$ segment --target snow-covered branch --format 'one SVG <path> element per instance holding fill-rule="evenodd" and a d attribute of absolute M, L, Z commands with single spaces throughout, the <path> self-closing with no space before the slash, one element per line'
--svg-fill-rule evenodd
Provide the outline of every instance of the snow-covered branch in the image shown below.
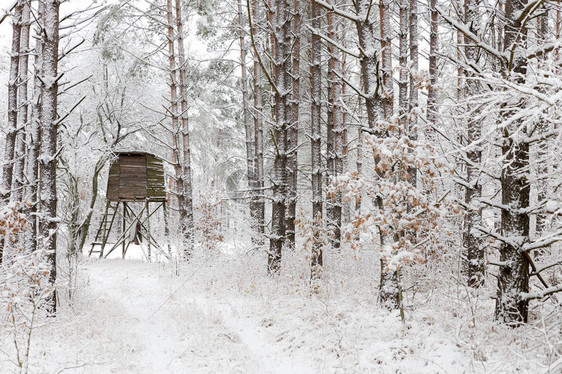
<path fill-rule="evenodd" d="M 521 298 L 522 300 L 526 300 L 541 299 L 547 296 L 552 295 L 559 292 L 562 292 L 562 284 L 556 286 L 554 286 L 544 289 L 540 291 L 528 293 L 523 293 L 521 294 Z"/>
<path fill-rule="evenodd" d="M 562 228 L 559 228 L 557 231 L 549 235 L 544 236 L 534 241 L 523 246 L 523 250 L 526 252 L 542 248 L 547 247 L 557 242 L 562 240 Z"/>
<path fill-rule="evenodd" d="M 478 35 L 474 34 L 467 25 L 460 23 L 455 19 L 447 15 L 443 10 L 438 7 L 435 8 L 439 14 L 446 22 L 475 42 L 477 46 L 483 49 L 487 52 L 499 59 L 507 63 L 508 59 L 505 53 L 501 52 L 481 39 Z"/>
<path fill-rule="evenodd" d="M 359 53 L 352 51 L 336 41 L 332 39 L 318 30 L 307 24 L 308 25 L 304 25 L 314 34 L 317 35 L 324 40 L 339 49 L 343 52 L 358 59 L 360 58 L 360 57 Z"/>
<path fill-rule="evenodd" d="M 329 3 L 322 0 L 314 0 L 317 4 L 334 13 L 351 21 L 356 22 L 360 22 L 361 20 L 359 16 L 355 14 L 336 8 L 334 5 Z"/>

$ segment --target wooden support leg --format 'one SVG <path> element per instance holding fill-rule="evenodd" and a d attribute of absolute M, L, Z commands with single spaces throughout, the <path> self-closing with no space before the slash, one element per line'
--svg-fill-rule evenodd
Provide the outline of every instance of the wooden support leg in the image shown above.
<path fill-rule="evenodd" d="M 164 202 L 162 203 L 164 220 L 165 239 L 167 243 L 169 258 L 172 259 L 172 254 L 170 242 L 170 236 L 168 222 L 168 213 L 167 204 L 168 203 Z"/>
<path fill-rule="evenodd" d="M 147 223 L 146 228 L 147 226 L 147 232 L 146 237 L 148 238 L 147 242 L 148 247 L 147 248 L 147 252 L 148 262 L 151 262 L 151 253 L 150 226 L 150 215 L 151 217 L 150 210 L 150 204 L 147 200 L 146 205 L 147 217 L 146 221 Z"/>
<path fill-rule="evenodd" d="M 126 232 L 126 218 L 128 213 L 127 211 L 127 207 L 128 207 L 126 202 L 123 202 L 123 211 L 122 230 L 123 236 Z M 122 256 L 123 260 L 125 258 L 126 250 L 127 250 L 126 243 L 127 240 L 126 236 L 124 236 L 122 244 Z"/>

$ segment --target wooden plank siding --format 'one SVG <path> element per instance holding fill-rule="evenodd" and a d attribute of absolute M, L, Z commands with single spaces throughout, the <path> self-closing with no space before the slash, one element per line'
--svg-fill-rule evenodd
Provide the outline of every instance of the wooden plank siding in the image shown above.
<path fill-rule="evenodd" d="M 153 155 L 146 153 L 134 152 L 132 153 L 120 153 L 110 168 L 108 181 L 107 194 L 108 201 L 166 201 L 166 193 L 163 162 Z"/>

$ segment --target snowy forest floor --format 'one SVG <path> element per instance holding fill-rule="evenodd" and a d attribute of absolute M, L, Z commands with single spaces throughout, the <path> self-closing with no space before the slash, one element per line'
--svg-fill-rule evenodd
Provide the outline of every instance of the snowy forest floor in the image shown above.
<path fill-rule="evenodd" d="M 414 373 L 560 373 L 560 333 L 549 328 L 552 318 L 560 319 L 559 310 L 542 310 L 538 319 L 519 329 L 502 327 L 493 322 L 493 300 L 485 293 L 475 296 L 446 282 L 430 284 L 418 277 L 406 292 L 406 323 L 402 323 L 398 313 L 391 313 L 379 307 L 376 301 L 376 258 L 368 252 L 359 255 L 344 252 L 327 257 L 325 275 L 317 292 L 310 291 L 306 262 L 302 253 L 290 252 L 284 255 L 284 266 L 280 276 L 268 277 L 265 271 L 265 257 L 260 253 L 234 255 L 218 251 L 193 257 L 189 263 L 176 268 L 166 264 L 114 259 L 109 260 L 81 259 L 78 286 L 72 305 L 61 308 L 57 318 L 37 327 L 32 338 L 30 373 Z M 0 373 L 18 372 L 14 362 L 14 351 L 9 332 L 0 333 Z M 451 279 L 444 274 L 437 277 L 431 279 Z"/>

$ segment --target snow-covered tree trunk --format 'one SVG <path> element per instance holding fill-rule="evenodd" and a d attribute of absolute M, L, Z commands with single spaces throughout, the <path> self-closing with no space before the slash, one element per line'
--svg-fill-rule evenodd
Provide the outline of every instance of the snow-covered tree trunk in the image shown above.
<path fill-rule="evenodd" d="M 291 113 L 290 108 L 291 80 L 290 76 L 291 70 L 290 47 L 290 24 L 289 20 L 290 10 L 289 0 L 280 0 L 275 3 L 273 18 L 273 62 L 275 93 L 273 107 L 274 126 L 273 127 L 274 169 L 272 181 L 273 186 L 272 205 L 272 213 L 269 255 L 268 260 L 268 270 L 273 273 L 278 272 L 281 265 L 282 250 L 286 235 L 286 222 L 285 217 L 287 209 L 288 157 L 288 134 Z"/>
<path fill-rule="evenodd" d="M 399 5 L 399 31 L 398 35 L 399 39 L 399 54 L 398 58 L 399 62 L 399 79 L 398 86 L 399 90 L 398 97 L 398 114 L 400 123 L 407 125 L 408 123 L 408 118 L 407 116 L 409 103 L 408 102 L 408 30 L 410 25 L 408 21 L 409 5 L 408 0 L 400 0 Z"/>
<path fill-rule="evenodd" d="M 43 95 L 43 86 L 41 80 L 43 66 L 42 29 L 42 23 L 38 23 L 35 33 L 35 48 L 33 90 L 33 96 L 31 106 L 31 117 L 28 135 L 29 148 L 27 153 L 26 166 L 26 175 L 27 183 L 25 191 L 25 199 L 29 206 L 29 210 L 30 216 L 33 222 L 28 244 L 33 252 L 37 249 L 38 241 L 38 223 L 37 219 L 38 203 L 38 188 L 39 182 L 38 178 L 39 168 L 39 159 L 41 139 L 40 135 L 41 129 L 41 102 Z M 38 14 L 43 14 L 44 3 L 40 0 L 37 10 Z"/>
<path fill-rule="evenodd" d="M 426 134 L 431 140 L 433 137 L 433 130 L 430 126 L 435 126 L 437 115 L 437 86 L 438 72 L 437 61 L 439 48 L 438 43 L 438 13 L 436 9 L 437 0 L 429 0 L 430 23 L 429 58 L 429 84 L 427 100 L 427 118 L 428 126 Z"/>
<path fill-rule="evenodd" d="M 381 52 L 381 68 L 383 92 L 382 95 L 382 105 L 384 121 L 388 124 L 393 121 L 394 111 L 394 97 L 393 90 L 391 34 L 389 0 L 382 0 L 379 2 L 380 22 Z M 385 259 L 381 257 L 381 271 L 379 291 L 380 301 L 390 308 L 395 309 L 400 308 L 400 290 L 398 270 L 389 269 Z M 381 228 L 380 239 L 381 247 L 389 245 L 395 240 L 397 233 L 385 232 Z M 379 209 L 383 210 L 383 202 L 377 197 Z M 380 134 L 381 137 L 387 134 Z"/>
<path fill-rule="evenodd" d="M 13 177 L 13 170 L 18 120 L 18 86 L 19 68 L 20 46 L 22 22 L 22 11 L 24 2 L 20 0 L 16 4 L 13 9 L 12 20 L 12 44 L 10 58 L 10 69 L 8 81 L 8 110 L 6 132 L 4 147 L 4 155 L 2 169 L 2 180 L 0 186 L 0 197 L 3 203 L 6 203 L 10 197 Z"/>
<path fill-rule="evenodd" d="M 246 59 L 245 26 L 245 20 L 242 8 L 242 0 L 237 0 L 238 22 L 238 34 L 240 49 L 241 86 L 242 96 L 242 121 L 244 126 L 245 136 L 246 162 L 246 168 L 248 188 L 250 192 L 250 200 L 249 207 L 252 224 L 257 224 L 255 204 L 257 191 L 255 177 L 256 172 L 255 159 L 254 133 L 250 119 L 249 111 L 248 88 L 248 83 Z"/>
<path fill-rule="evenodd" d="M 327 151 L 326 180 L 328 185 L 339 175 L 343 174 L 343 149 L 342 138 L 343 134 L 342 111 L 339 103 L 342 88 L 341 79 L 338 74 L 342 75 L 341 60 L 341 54 L 340 50 L 330 43 L 328 49 L 329 57 L 328 61 L 327 98 L 327 132 L 326 139 Z M 331 231 L 333 247 L 339 248 L 341 239 L 342 205 L 342 196 L 340 191 L 335 191 L 330 197 L 326 199 L 326 217 L 328 229 Z M 337 22 L 333 12 L 327 12 L 327 18 L 328 36 L 331 40 L 339 42 L 339 36 L 337 33 Z"/>
<path fill-rule="evenodd" d="M 356 172 L 358 177 L 361 177 L 363 170 L 363 157 L 364 140 L 363 129 L 359 128 L 357 134 L 356 160 Z M 355 198 L 355 205 L 354 209 L 355 215 L 361 215 L 362 196 L 360 195 Z"/>
<path fill-rule="evenodd" d="M 180 114 L 178 108 L 178 69 L 175 43 L 177 37 L 175 8 L 172 0 L 167 0 L 166 4 L 167 24 L 167 32 L 168 54 L 170 77 L 170 113 L 172 128 L 172 161 L 174 169 L 173 188 L 173 193 L 176 198 L 178 212 L 179 210 L 180 229 L 184 242 L 184 257 L 187 259 L 190 255 L 190 243 L 192 238 L 188 230 L 188 214 L 186 210 L 184 172 L 182 158 L 182 145 L 180 121 Z"/>
<path fill-rule="evenodd" d="M 24 175 L 25 169 L 26 133 L 28 122 L 29 103 L 28 98 L 28 72 L 29 50 L 30 28 L 30 8 L 27 2 L 22 6 L 19 66 L 18 91 L 18 129 L 16 138 L 15 149 L 14 170 L 11 201 L 21 201 L 23 197 L 23 192 L 25 181 Z"/>
<path fill-rule="evenodd" d="M 355 2 L 355 8 L 357 16 L 354 20 L 357 29 L 360 52 L 360 56 L 361 78 L 363 89 L 368 126 L 370 128 L 374 128 L 381 111 L 381 89 L 379 79 L 379 59 L 377 53 L 377 35 L 375 25 L 371 15 L 374 11 L 370 8 L 374 5 L 368 0 L 359 0 Z"/>
<path fill-rule="evenodd" d="M 191 154 L 190 137 L 189 126 L 186 77 L 187 73 L 187 62 L 185 58 L 183 32 L 182 7 L 181 0 L 175 0 L 175 7 L 176 13 L 175 17 L 177 33 L 178 59 L 179 95 L 180 107 L 182 157 L 181 168 L 181 172 L 183 184 L 183 204 L 180 208 L 181 223 L 186 240 L 186 246 L 185 253 L 187 257 L 192 253 L 194 245 L 194 227 L 192 187 Z"/>
<path fill-rule="evenodd" d="M 407 120 L 410 139 L 416 139 L 418 135 L 418 130 L 417 126 L 418 120 L 418 115 L 411 112 L 415 109 L 419 107 L 419 84 L 418 80 L 419 60 L 419 51 L 418 16 L 418 9 L 417 0 L 409 0 L 409 52 L 410 56 L 409 69 L 409 101 L 407 110 L 408 114 Z M 410 174 L 411 182 L 413 186 L 417 185 L 417 169 L 411 169 Z"/>
<path fill-rule="evenodd" d="M 253 74 L 253 111 L 254 133 L 254 159 L 255 173 L 255 187 L 258 191 L 254 199 L 256 199 L 251 208 L 254 212 L 260 244 L 262 242 L 265 231 L 265 202 L 263 196 L 263 191 L 265 184 L 263 147 L 263 89 L 262 76 L 261 71 L 257 57 L 254 55 Z M 258 13 L 258 5 L 257 0 L 252 0 L 250 11 L 253 19 L 256 20 Z M 250 31 L 255 40 L 256 34 L 256 28 L 252 23 Z"/>
<path fill-rule="evenodd" d="M 319 229 L 322 225 L 323 202 L 322 187 L 322 166 L 321 143 L 322 136 L 321 131 L 321 111 L 322 105 L 321 100 L 322 82 L 321 59 L 322 55 L 321 50 L 321 39 L 319 35 L 313 32 L 310 37 L 310 70 L 311 116 L 310 120 L 311 126 L 311 131 L 310 135 L 311 143 L 311 161 L 312 173 L 311 177 L 312 199 L 312 217 L 314 222 L 313 243 L 311 261 L 311 269 L 312 279 L 318 278 L 320 269 L 323 265 L 323 261 L 322 244 L 320 238 Z M 310 7 L 310 16 L 312 29 L 320 30 L 321 20 L 321 10 L 316 1 L 312 0 Z"/>
<path fill-rule="evenodd" d="M 60 0 L 44 0 L 44 7 L 41 15 L 42 29 L 42 75 L 43 93 L 41 111 L 41 140 L 39 161 L 40 187 L 39 229 L 41 236 L 41 244 L 49 251 L 48 260 L 51 266 L 50 275 L 50 281 L 54 286 L 56 279 L 56 252 L 58 220 L 57 215 L 57 186 L 56 182 L 57 158 L 57 127 L 58 82 L 59 10 Z M 53 292 L 50 308 L 54 312 L 56 308 L 56 293 Z"/>
<path fill-rule="evenodd" d="M 292 45 L 292 70 L 291 74 L 292 80 L 292 97 L 290 103 L 291 120 L 288 132 L 288 188 L 287 193 L 288 199 L 286 217 L 287 233 L 286 231 L 287 245 L 292 248 L 295 248 L 295 228 L 297 197 L 298 175 L 298 145 L 299 127 L 300 123 L 299 118 L 300 90 L 300 48 L 301 18 L 300 10 L 301 4 L 299 0 L 293 0 L 293 13 L 292 32 L 293 36 Z"/>
<path fill-rule="evenodd" d="M 548 172 L 549 166 L 548 158 L 549 151 L 548 142 L 544 141 L 538 144 L 537 157 L 538 160 L 537 171 L 538 180 L 536 185 L 537 189 L 537 202 L 546 201 L 548 194 L 548 184 L 544 179 Z M 547 5 L 543 5 L 543 8 L 537 18 L 537 45 L 541 45 L 545 43 L 550 36 L 549 33 L 549 14 Z M 547 220 L 544 212 L 539 212 L 536 214 L 535 231 L 535 235 L 538 236 L 545 231 Z M 538 127 L 541 133 L 546 133 L 549 129 L 549 125 L 546 121 L 542 120 Z M 539 68 L 543 68 L 547 58 L 547 54 L 544 54 L 539 62 Z"/>
<path fill-rule="evenodd" d="M 468 108 L 471 115 L 466 118 L 466 141 L 467 145 L 466 158 L 470 161 L 466 163 L 466 174 L 465 201 L 467 209 L 464 219 L 463 251 L 466 255 L 468 286 L 473 287 L 479 287 L 485 279 L 485 254 L 481 234 L 477 229 L 482 223 L 482 210 L 480 201 L 482 189 L 480 180 L 482 151 L 481 150 L 481 118 L 474 109 Z M 477 7 L 478 3 L 476 0 L 464 0 L 464 23 L 470 26 L 470 31 L 474 34 L 479 34 L 480 14 Z M 466 69 L 463 74 L 465 82 L 464 93 L 467 98 L 478 93 L 479 82 L 475 73 L 470 69 Z M 470 38 L 465 35 L 464 40 L 464 54 L 468 66 L 478 66 L 478 48 Z"/>
<path fill-rule="evenodd" d="M 410 62 L 410 82 L 409 111 L 419 106 L 419 92 L 418 87 L 419 85 L 417 77 L 419 66 L 419 50 L 418 17 L 418 9 L 417 0 L 410 0 L 409 14 L 410 16 L 409 34 Z M 415 119 L 415 116 L 411 117 Z"/>
<path fill-rule="evenodd" d="M 501 234 L 504 239 L 500 245 L 500 270 L 498 278 L 498 293 L 496 303 L 495 315 L 497 319 L 509 324 L 515 324 L 527 321 L 528 311 L 528 300 L 521 296 L 529 291 L 529 264 L 524 254 L 524 245 L 529 242 L 529 233 L 530 219 L 528 209 L 530 201 L 530 186 L 527 176 L 529 172 L 529 145 L 525 138 L 521 121 L 515 120 L 506 125 L 501 131 L 502 135 L 502 162 L 501 185 L 502 206 L 501 219 Z M 527 5 L 527 0 L 506 0 L 505 7 L 504 51 L 508 56 L 504 72 L 505 79 L 521 84 L 525 82 L 525 77 L 527 70 L 527 61 L 524 55 L 527 36 L 527 29 L 520 14 Z M 520 101 L 518 107 L 504 109 L 504 118 L 511 114 L 514 109 L 518 111 L 525 110 L 524 101 Z"/>

